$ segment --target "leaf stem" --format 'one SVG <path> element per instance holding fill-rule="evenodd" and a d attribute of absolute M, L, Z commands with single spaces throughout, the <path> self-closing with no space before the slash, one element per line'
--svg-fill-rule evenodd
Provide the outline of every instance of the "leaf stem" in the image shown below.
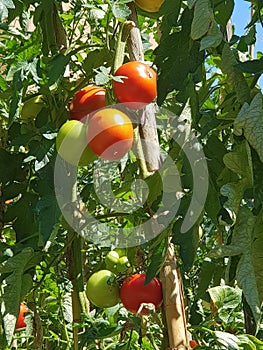
<path fill-rule="evenodd" d="M 124 59 L 126 42 L 130 33 L 130 31 L 134 26 L 134 22 L 132 21 L 126 21 L 122 23 L 121 22 L 117 40 L 116 51 L 113 66 L 113 72 L 117 72 L 116 71 L 123 63 Z"/>

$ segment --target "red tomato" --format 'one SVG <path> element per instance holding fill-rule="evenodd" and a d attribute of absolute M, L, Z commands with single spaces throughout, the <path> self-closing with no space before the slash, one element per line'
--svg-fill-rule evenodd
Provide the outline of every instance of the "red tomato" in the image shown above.
<path fill-rule="evenodd" d="M 96 86 L 88 86 L 76 92 L 71 101 L 69 107 L 70 119 L 80 120 L 87 116 L 88 114 L 106 106 L 106 90 L 100 87 Z"/>
<path fill-rule="evenodd" d="M 198 345 L 196 341 L 195 340 L 191 340 L 190 339 L 189 344 L 192 349 L 196 347 Z"/>
<path fill-rule="evenodd" d="M 16 327 L 14 328 L 18 329 L 25 328 L 26 326 L 24 319 L 25 319 L 25 313 L 29 313 L 27 312 L 29 311 L 26 305 L 24 304 L 26 303 L 21 303 L 20 305 L 20 309 L 16 325 Z"/>
<path fill-rule="evenodd" d="M 117 160 L 123 157 L 128 152 L 132 145 L 133 141 L 133 128 L 132 123 L 128 116 L 119 110 L 112 108 L 106 108 L 97 112 L 89 118 L 87 132 L 87 139 L 90 149 L 96 154 L 102 158 L 108 160 Z"/>
<path fill-rule="evenodd" d="M 151 103 L 155 99 L 157 95 L 157 91 L 156 72 L 146 64 L 141 62 L 136 61 L 132 61 L 122 65 L 114 74 L 116 76 L 123 76 L 122 82 L 117 81 L 113 79 L 113 89 L 116 96 L 119 102 L 123 103 L 132 109 L 141 109 L 147 104 Z"/>
<path fill-rule="evenodd" d="M 135 274 L 126 279 L 123 283 L 120 290 L 120 297 L 123 304 L 125 308 L 131 312 L 136 314 L 140 308 L 141 304 L 143 303 L 147 304 L 150 303 L 154 305 L 157 310 L 161 305 L 163 297 L 162 296 L 162 289 L 161 282 L 157 278 L 153 278 L 149 284 L 145 285 L 146 274 Z M 149 309 L 148 311 L 144 306 L 140 312 L 141 315 L 145 315 L 149 314 Z"/>

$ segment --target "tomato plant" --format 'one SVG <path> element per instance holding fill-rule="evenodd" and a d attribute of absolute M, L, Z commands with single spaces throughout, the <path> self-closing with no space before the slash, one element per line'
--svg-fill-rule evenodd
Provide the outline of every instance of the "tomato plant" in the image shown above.
<path fill-rule="evenodd" d="M 69 120 L 62 125 L 59 130 L 57 135 L 56 142 L 56 146 L 57 150 L 61 157 L 69 163 L 75 165 L 86 165 L 94 161 L 97 157 L 87 145 L 86 134 L 86 125 L 79 121 L 75 120 Z"/>
<path fill-rule="evenodd" d="M 98 307 L 103 308 L 111 307 L 115 305 L 119 302 L 119 286 L 116 280 L 116 275 L 111 272 L 112 271 L 106 270 L 99 270 L 91 275 L 87 282 L 86 291 L 88 298 L 94 305 Z"/>
<path fill-rule="evenodd" d="M 139 313 L 145 315 L 150 313 L 142 304 L 153 304 L 156 310 L 160 307 L 162 302 L 162 287 L 160 282 L 157 278 L 153 278 L 146 286 L 145 284 L 146 278 L 146 274 L 135 274 L 125 280 L 120 289 L 120 297 L 123 304 L 125 308 L 131 312 L 136 314 L 140 309 Z M 141 307 L 143 308 L 140 310 Z"/>
<path fill-rule="evenodd" d="M 69 105 L 69 113 L 71 119 L 81 120 L 90 113 L 95 111 L 106 106 L 106 89 L 93 85 L 91 86 L 87 86 L 76 92 L 71 101 Z"/>
<path fill-rule="evenodd" d="M 25 314 L 29 312 L 29 310 L 26 305 L 25 303 L 21 303 L 20 306 L 19 314 L 17 320 L 16 327 L 15 327 L 17 330 L 23 328 L 27 327 L 26 326 L 25 319 Z"/>
<path fill-rule="evenodd" d="M 114 108 L 105 108 L 92 115 L 88 122 L 87 137 L 89 147 L 91 148 L 93 152 L 102 158 L 108 160 L 117 160 L 123 157 L 131 148 L 133 141 L 133 127 L 130 118 L 122 112 Z"/>
<path fill-rule="evenodd" d="M 138 6 L 145 11 L 150 12 L 158 12 L 160 8 L 164 1 L 165 0 L 135 0 L 136 5 Z"/>
<path fill-rule="evenodd" d="M 116 77 L 121 77 L 121 81 L 116 79 L 113 80 L 113 89 L 116 96 L 119 102 L 123 103 L 132 109 L 142 109 L 145 105 L 150 103 L 156 98 L 157 92 L 156 73 L 153 69 L 143 62 L 131 61 L 120 66 L 117 70 L 114 75 Z"/>

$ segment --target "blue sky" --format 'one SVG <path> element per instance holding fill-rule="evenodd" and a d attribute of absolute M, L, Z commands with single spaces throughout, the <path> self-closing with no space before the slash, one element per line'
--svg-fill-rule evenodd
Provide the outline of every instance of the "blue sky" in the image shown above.
<path fill-rule="evenodd" d="M 235 3 L 234 11 L 232 15 L 232 21 L 235 27 L 235 34 L 239 36 L 243 35 L 246 31 L 246 26 L 250 21 L 251 12 L 250 14 L 251 3 L 247 1 L 243 0 L 236 0 Z M 257 35 L 257 39 L 254 52 L 254 57 L 255 59 L 258 51 L 263 52 L 263 29 L 260 23 L 259 22 L 256 26 Z M 263 89 L 263 77 L 262 75 L 258 82 L 261 89 L 262 91 Z"/>
<path fill-rule="evenodd" d="M 235 34 L 239 36 L 243 35 L 246 31 L 246 26 L 250 21 L 250 7 L 251 3 L 247 1 L 243 0 L 236 0 L 235 3 L 234 11 L 232 17 L 232 21 L 235 27 Z M 257 33 L 257 42 L 255 48 L 255 55 L 256 57 L 256 52 L 259 51 L 263 52 L 263 30 L 262 25 L 258 23 L 256 27 Z"/>

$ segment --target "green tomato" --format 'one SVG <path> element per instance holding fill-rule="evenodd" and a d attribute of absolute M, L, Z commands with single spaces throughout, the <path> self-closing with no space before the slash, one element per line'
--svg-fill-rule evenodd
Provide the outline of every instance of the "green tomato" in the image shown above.
<path fill-rule="evenodd" d="M 111 307 L 115 305 L 119 302 L 119 286 L 116 280 L 116 275 L 111 272 L 112 271 L 106 270 L 100 270 L 100 271 L 93 273 L 90 277 L 87 283 L 86 289 L 86 293 L 88 298 L 91 302 L 93 304 L 98 307 L 102 308 L 106 308 Z"/>
<path fill-rule="evenodd" d="M 132 268 L 127 256 L 124 256 L 120 257 L 118 262 L 117 267 L 116 266 L 118 272 L 123 274 L 127 273 L 131 273 L 132 272 Z"/>
<path fill-rule="evenodd" d="M 97 157 L 89 147 L 88 148 L 86 137 L 86 132 L 87 126 L 81 122 L 76 120 L 69 120 L 62 125 L 59 130 L 57 135 L 56 142 L 56 148 L 61 157 L 69 163 L 77 166 L 87 165 L 94 161 Z"/>
<path fill-rule="evenodd" d="M 118 253 L 119 257 L 121 257 L 126 256 L 127 252 L 128 251 L 124 248 L 115 248 L 114 251 Z"/>
<path fill-rule="evenodd" d="M 111 251 L 109 252 L 108 252 L 105 258 L 105 260 L 106 268 L 114 273 L 118 272 L 116 268 L 117 265 L 119 261 L 119 256 L 117 252 L 115 251 Z"/>

